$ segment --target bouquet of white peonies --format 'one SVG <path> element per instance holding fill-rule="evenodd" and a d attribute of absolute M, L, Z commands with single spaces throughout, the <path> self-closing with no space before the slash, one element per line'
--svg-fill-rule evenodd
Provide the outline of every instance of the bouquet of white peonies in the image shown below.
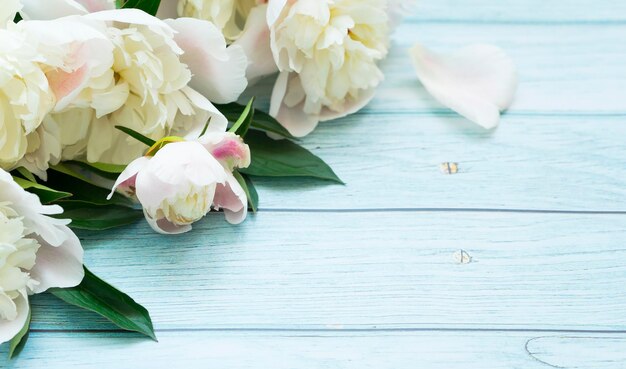
<path fill-rule="evenodd" d="M 123 226 L 144 218 L 153 230 L 166 235 L 187 232 L 211 211 L 222 211 L 230 224 L 243 223 L 249 211 L 257 211 L 259 199 L 252 179 L 259 177 L 309 177 L 324 182 L 343 183 L 322 159 L 300 146 L 296 139 L 312 132 L 320 122 L 336 119 L 361 110 L 373 97 L 384 76 L 378 64 L 389 54 L 391 35 L 407 6 L 395 0 L 5 0 L 0 9 L 0 261 L 0 343 L 10 342 L 10 357 L 20 352 L 26 341 L 30 321 L 29 296 L 46 291 L 69 303 L 99 313 L 122 328 L 155 337 L 148 311 L 128 296 L 103 281 L 83 266 L 83 248 L 73 230 L 99 231 Z M 496 127 L 500 113 L 511 104 L 516 84 L 514 65 L 502 50 L 486 45 L 473 45 L 451 55 L 438 55 L 417 44 L 410 52 L 423 86 L 440 102 L 486 128 Z M 249 88 L 262 78 L 273 78 L 271 96 L 265 112 L 256 108 Z"/>

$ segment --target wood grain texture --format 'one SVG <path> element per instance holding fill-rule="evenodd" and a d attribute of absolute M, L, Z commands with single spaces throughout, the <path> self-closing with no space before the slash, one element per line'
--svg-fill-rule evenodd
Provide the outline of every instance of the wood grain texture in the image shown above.
<path fill-rule="evenodd" d="M 258 180 L 261 209 L 333 209 L 452 208 L 540 209 L 590 211 L 626 211 L 626 173 L 620 168 L 626 168 L 626 148 L 621 137 L 626 137 L 626 128 L 623 118 L 591 117 L 506 117 L 499 129 L 491 133 L 470 125 L 460 118 L 450 116 L 390 115 L 356 115 L 324 126 L 305 140 L 305 145 L 328 162 L 347 185 L 315 185 L 305 180 Z M 441 171 L 441 164 L 446 162 L 458 163 L 458 173 L 450 176 Z"/>
<path fill-rule="evenodd" d="M 626 44 L 621 40 L 626 31 L 626 26 L 569 25 L 561 26 L 540 25 L 520 26 L 497 25 L 431 24 L 408 23 L 399 28 L 391 55 L 383 67 L 387 77 L 374 101 L 363 112 L 341 120 L 322 124 L 318 131 L 303 141 L 304 145 L 328 161 L 348 185 L 318 187 L 305 180 L 262 180 L 260 191 L 262 208 L 320 209 L 389 208 L 469 208 L 582 210 L 587 211 L 626 211 L 626 176 L 621 169 L 626 163 L 626 148 L 620 138 L 626 136 L 626 99 L 624 89 L 626 82 Z M 479 41 L 496 43 L 507 49 L 518 63 L 521 84 L 516 102 L 496 131 L 485 131 L 439 106 L 420 86 L 406 53 L 406 48 L 418 39 L 429 45 L 444 50 Z M 459 163 L 460 173 L 453 176 L 443 176 L 438 167 L 445 162 Z M 264 91 L 270 86 L 266 83 L 255 91 Z"/>
<path fill-rule="evenodd" d="M 549 368 L 624 369 L 626 335 L 579 335 L 575 337 L 531 332 L 334 332 L 197 332 L 166 332 L 160 335 L 159 344 L 127 334 L 93 333 L 34 333 L 29 343 L 30 347 L 19 360 L 7 365 L 6 369 L 74 368 L 110 368 L 125 369 L 184 368 L 194 369 L 217 368 L 257 368 L 290 369 L 303 367 L 321 369 L 378 369 L 383 368 L 406 369 L 422 368 L 437 369 L 465 369 L 470 368 L 493 369 L 545 369 Z M 0 350 L 1 356 L 7 350 Z"/>
<path fill-rule="evenodd" d="M 484 328 L 606 330 L 626 330 L 626 296 L 623 292 L 626 281 L 624 216 L 611 216 L 535 214 L 394 212 L 390 213 L 278 213 L 262 212 L 239 227 L 226 225 L 221 214 L 215 214 L 196 226 L 193 233 L 166 238 L 155 234 L 143 223 L 122 232 L 81 235 L 87 251 L 86 261 L 93 271 L 135 297 L 151 311 L 157 329 L 233 328 L 277 329 L 288 328 Z M 33 298 L 35 310 L 33 327 L 37 329 L 111 329 L 111 325 L 93 319 L 93 315 L 66 308 L 50 298 Z M 470 264 L 459 264 L 455 252 L 465 249 L 473 259 Z"/>
<path fill-rule="evenodd" d="M 420 0 L 414 0 L 415 4 L 413 14 L 409 16 L 409 21 L 432 22 L 462 22 L 477 23 L 481 22 L 496 23 L 530 23 L 543 22 L 553 24 L 577 22 L 581 23 L 596 22 L 600 24 L 626 21 L 626 3 L 612 0 L 509 0 L 505 2 L 489 0 L 442 0 L 438 1 Z"/>
<path fill-rule="evenodd" d="M 559 115 L 569 117 L 579 115 L 611 115 L 626 116 L 626 101 L 623 97 L 626 80 L 626 45 L 623 41 L 626 30 L 626 24 L 590 25 L 586 24 L 556 25 L 545 24 L 527 25 L 447 23 L 443 24 L 404 22 L 394 34 L 389 57 L 381 65 L 386 79 L 379 88 L 375 99 L 358 114 L 365 115 L 388 113 L 440 113 L 449 114 L 449 111 L 433 100 L 420 84 L 408 55 L 408 49 L 418 42 L 436 51 L 447 52 L 473 43 L 489 43 L 499 46 L 508 52 L 517 65 L 520 83 L 518 93 L 508 114 L 530 118 L 534 115 Z M 259 99 L 260 106 L 267 106 L 273 81 L 270 77 L 251 90 Z"/>
<path fill-rule="evenodd" d="M 348 186 L 318 186 L 308 181 L 259 180 L 262 211 L 237 228 L 226 224 L 220 214 L 211 215 L 190 233 L 175 238 L 153 234 L 143 222 L 116 232 L 80 233 L 90 268 L 149 307 L 161 342 L 156 343 L 116 331 L 110 323 L 44 295 L 33 297 L 34 330 L 29 344 L 18 361 L 4 362 L 7 346 L 0 347 L 0 368 L 209 368 L 462 368 L 503 369 L 581 368 L 626 369 L 626 303 L 625 286 L 626 162 L 626 91 L 626 4 L 610 0 L 527 0 L 495 1 L 418 0 L 417 9 L 395 33 L 390 57 L 382 66 L 387 77 L 373 102 L 357 115 L 323 125 L 302 143 L 331 164 Z M 521 83 L 517 100 L 496 131 L 485 132 L 440 106 L 420 87 L 405 50 L 418 41 L 442 52 L 476 42 L 495 43 L 508 51 L 518 64 Z M 260 105 L 267 105 L 270 80 L 258 85 Z M 440 170 L 442 162 L 458 163 L 459 173 L 449 176 Z"/>

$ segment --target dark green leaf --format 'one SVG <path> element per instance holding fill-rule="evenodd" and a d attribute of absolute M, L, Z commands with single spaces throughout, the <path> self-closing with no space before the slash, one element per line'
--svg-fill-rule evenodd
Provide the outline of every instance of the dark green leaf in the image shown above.
<path fill-rule="evenodd" d="M 18 13 L 17 13 L 14 18 L 13 22 L 16 23 L 17 23 L 23 19 L 21 15 Z"/>
<path fill-rule="evenodd" d="M 269 132 L 291 139 L 296 139 L 284 127 L 268 114 L 256 109 L 253 120 L 251 123 L 251 128 L 252 128 Z M 231 104 L 217 105 L 216 106 L 229 121 L 234 122 L 240 117 L 245 108 L 244 106 L 236 103 L 229 103 Z"/>
<path fill-rule="evenodd" d="M 53 295 L 68 303 L 96 313 L 108 319 L 122 329 L 141 333 L 155 340 L 156 339 L 151 319 L 147 310 L 142 306 L 137 303 L 130 297 L 102 280 L 85 268 L 85 276 L 82 282 L 76 287 L 62 289 L 56 288 L 49 290 Z"/>
<path fill-rule="evenodd" d="M 59 191 L 55 190 L 43 185 L 18 177 L 13 177 L 14 181 L 23 188 L 28 191 L 35 194 L 40 198 L 41 202 L 45 204 L 49 203 L 65 198 L 72 196 L 72 194 L 67 192 Z"/>
<path fill-rule="evenodd" d="M 158 10 L 161 0 L 126 0 L 121 8 L 133 8 L 142 10 L 151 15 L 155 16 Z"/>
<path fill-rule="evenodd" d="M 29 330 L 31 318 L 31 313 L 30 309 L 29 309 L 27 318 L 24 325 L 17 335 L 12 338 L 10 342 L 9 350 L 8 354 L 10 360 L 15 357 L 21 352 L 25 345 L 28 339 L 29 334 Z"/>
<path fill-rule="evenodd" d="M 152 147 L 157 142 L 145 136 L 140 133 L 133 130 L 129 128 L 121 126 L 117 125 L 119 126 L 115 126 L 115 128 L 125 133 L 139 141 L 145 144 L 149 147 Z"/>
<path fill-rule="evenodd" d="M 233 174 L 246 193 L 249 205 L 253 212 L 256 213 L 258 209 L 259 198 L 255 187 L 252 181 L 249 176 L 243 175 L 237 171 L 234 171 Z"/>
<path fill-rule="evenodd" d="M 268 137 L 264 133 L 256 131 L 250 131 L 246 137 L 246 142 L 249 146 L 251 150 L 252 162 L 249 168 L 239 170 L 243 173 L 254 176 L 277 177 L 308 177 L 328 180 L 343 184 L 343 183 L 326 163 L 321 159 L 302 147 L 288 140 L 274 140 Z"/>
<path fill-rule="evenodd" d="M 135 203 L 130 199 L 115 192 L 111 199 L 107 200 L 110 190 L 95 185 L 88 178 L 66 166 L 63 172 L 56 171 L 49 171 L 47 184 L 56 188 L 68 189 L 72 191 L 72 196 L 69 200 L 77 202 L 83 202 L 87 204 L 100 205 L 117 205 L 130 207 L 134 207 Z"/>
<path fill-rule="evenodd" d="M 131 208 L 123 206 L 112 205 L 106 206 L 100 206 L 89 204 L 79 201 L 61 201 L 57 203 L 64 208 L 64 212 L 54 217 L 65 219 L 72 219 L 70 227 L 78 229 L 94 230 L 96 231 L 114 228 L 131 224 L 143 218 L 143 214 L 141 210 Z"/>
<path fill-rule="evenodd" d="M 235 123 L 228 131 L 238 135 L 244 138 L 248 131 L 254 118 L 255 111 L 253 107 L 254 102 L 254 98 L 251 99 L 246 106 L 238 119 Z"/>

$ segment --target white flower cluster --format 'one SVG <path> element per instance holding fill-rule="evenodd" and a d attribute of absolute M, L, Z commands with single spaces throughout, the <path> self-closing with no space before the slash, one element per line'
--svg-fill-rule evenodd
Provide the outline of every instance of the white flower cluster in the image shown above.
<path fill-rule="evenodd" d="M 52 287 L 71 287 L 80 283 L 84 275 L 82 263 L 83 257 L 83 250 L 78 239 L 67 226 L 69 222 L 49 217 L 49 215 L 60 214 L 63 210 L 58 206 L 43 206 L 37 196 L 26 192 L 16 183 L 8 173 L 0 169 L 0 343 L 10 340 L 24 325 L 28 316 L 28 295 L 43 292 Z"/>
<path fill-rule="evenodd" d="M 186 134 L 200 131 L 209 120 L 215 125 L 226 126 L 226 119 L 209 101 L 223 103 L 235 101 L 248 84 L 245 75 L 247 60 L 243 49 L 238 46 L 227 47 L 225 39 L 211 23 L 194 20 L 165 22 L 136 9 L 111 10 L 115 3 L 107 0 L 95 1 L 54 0 L 45 3 L 26 0 L 20 12 L 26 20 L 15 24 L 7 19 L 6 28 L 0 31 L 0 110 L 3 120 L 0 130 L 0 167 L 7 170 L 22 166 L 44 178 L 46 169 L 60 160 L 86 159 L 91 162 L 126 164 L 142 154 L 144 146 L 115 129 L 116 125 L 125 126 L 154 139 L 173 134 Z M 64 18 L 33 20 L 57 14 L 64 9 Z M 197 42 L 197 31 L 203 32 L 205 44 Z M 102 11 L 89 13 L 93 9 Z"/>

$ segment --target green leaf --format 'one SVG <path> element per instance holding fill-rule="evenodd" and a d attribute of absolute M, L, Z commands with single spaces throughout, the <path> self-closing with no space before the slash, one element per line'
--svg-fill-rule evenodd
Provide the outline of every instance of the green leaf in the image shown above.
<path fill-rule="evenodd" d="M 245 192 L 248 200 L 249 205 L 253 212 L 256 213 L 258 209 L 259 198 L 255 187 L 252 181 L 249 176 L 243 175 L 237 171 L 234 171 L 233 174 Z"/>
<path fill-rule="evenodd" d="M 15 16 L 13 21 L 14 23 L 18 23 L 20 21 L 24 19 L 22 17 L 21 14 L 17 13 Z"/>
<path fill-rule="evenodd" d="M 65 198 L 72 196 L 72 194 L 67 192 L 59 191 L 50 188 L 41 184 L 17 177 L 13 177 L 14 181 L 24 189 L 28 191 L 37 195 L 40 199 L 42 203 L 46 204 Z"/>
<path fill-rule="evenodd" d="M 8 355 L 9 359 L 16 357 L 21 352 L 25 345 L 28 339 L 29 335 L 29 330 L 31 318 L 31 310 L 29 309 L 27 318 L 24 325 L 17 335 L 12 338 L 10 342 L 9 350 Z"/>
<path fill-rule="evenodd" d="M 254 98 L 251 98 L 238 119 L 234 125 L 229 129 L 229 132 L 234 133 L 244 138 L 250 127 L 254 117 L 255 111 L 253 107 L 254 102 Z"/>
<path fill-rule="evenodd" d="M 254 176 L 271 177 L 308 177 L 332 181 L 342 184 L 343 183 L 329 166 L 321 159 L 302 147 L 288 140 L 274 140 L 268 137 L 264 133 L 256 131 L 250 131 L 246 137 L 246 142 L 249 146 L 251 151 L 252 162 L 249 168 L 239 170 L 243 173 Z"/>
<path fill-rule="evenodd" d="M 85 266 L 85 276 L 82 282 L 76 287 L 62 289 L 54 288 L 49 291 L 55 296 L 68 303 L 96 313 L 106 318 L 119 327 L 125 330 L 138 332 L 156 340 L 156 338 L 150 316 L 148 312 L 145 308 L 134 301 L 131 297 L 115 288 L 102 280 L 92 273 Z"/>
<path fill-rule="evenodd" d="M 141 210 L 117 205 L 100 206 L 78 201 L 61 201 L 57 203 L 64 208 L 64 213 L 54 216 L 61 219 L 71 219 L 72 221 L 69 227 L 77 229 L 82 229 L 98 231 L 119 227 L 131 224 L 143 218 L 143 214 Z"/>
<path fill-rule="evenodd" d="M 126 0 L 121 8 L 133 8 L 142 10 L 151 15 L 155 16 L 158 10 L 161 0 Z"/>
<path fill-rule="evenodd" d="M 23 167 L 20 167 L 15 170 L 22 176 L 22 177 L 32 182 L 38 183 L 37 182 L 37 181 L 33 174 Z"/>
<path fill-rule="evenodd" d="M 84 169 L 92 172 L 104 178 L 111 180 L 116 180 L 126 167 L 127 166 L 121 165 L 110 164 L 100 163 L 92 163 L 81 161 L 72 161 L 68 163 L 79 166 Z"/>
<path fill-rule="evenodd" d="M 114 193 L 111 199 L 107 200 L 110 190 L 96 185 L 90 180 L 81 174 L 66 166 L 59 172 L 55 166 L 55 171 L 49 171 L 47 184 L 56 188 L 68 189 L 72 191 L 72 196 L 69 200 L 77 202 L 81 202 L 94 205 L 117 205 L 129 207 L 134 207 L 136 202 L 118 193 Z"/>
<path fill-rule="evenodd" d="M 289 139 L 295 139 L 295 137 L 288 132 L 277 120 L 268 114 L 258 110 L 255 110 L 254 117 L 251 123 L 251 128 L 265 131 L 273 133 Z M 238 120 L 245 108 L 244 106 L 236 103 L 229 103 L 231 104 L 217 105 L 216 106 L 229 121 L 234 122 Z"/>
<path fill-rule="evenodd" d="M 125 133 L 139 141 L 143 143 L 149 147 L 151 147 L 155 145 L 156 141 L 149 138 L 145 136 L 140 133 L 133 130 L 129 128 L 117 125 L 115 128 Z"/>

